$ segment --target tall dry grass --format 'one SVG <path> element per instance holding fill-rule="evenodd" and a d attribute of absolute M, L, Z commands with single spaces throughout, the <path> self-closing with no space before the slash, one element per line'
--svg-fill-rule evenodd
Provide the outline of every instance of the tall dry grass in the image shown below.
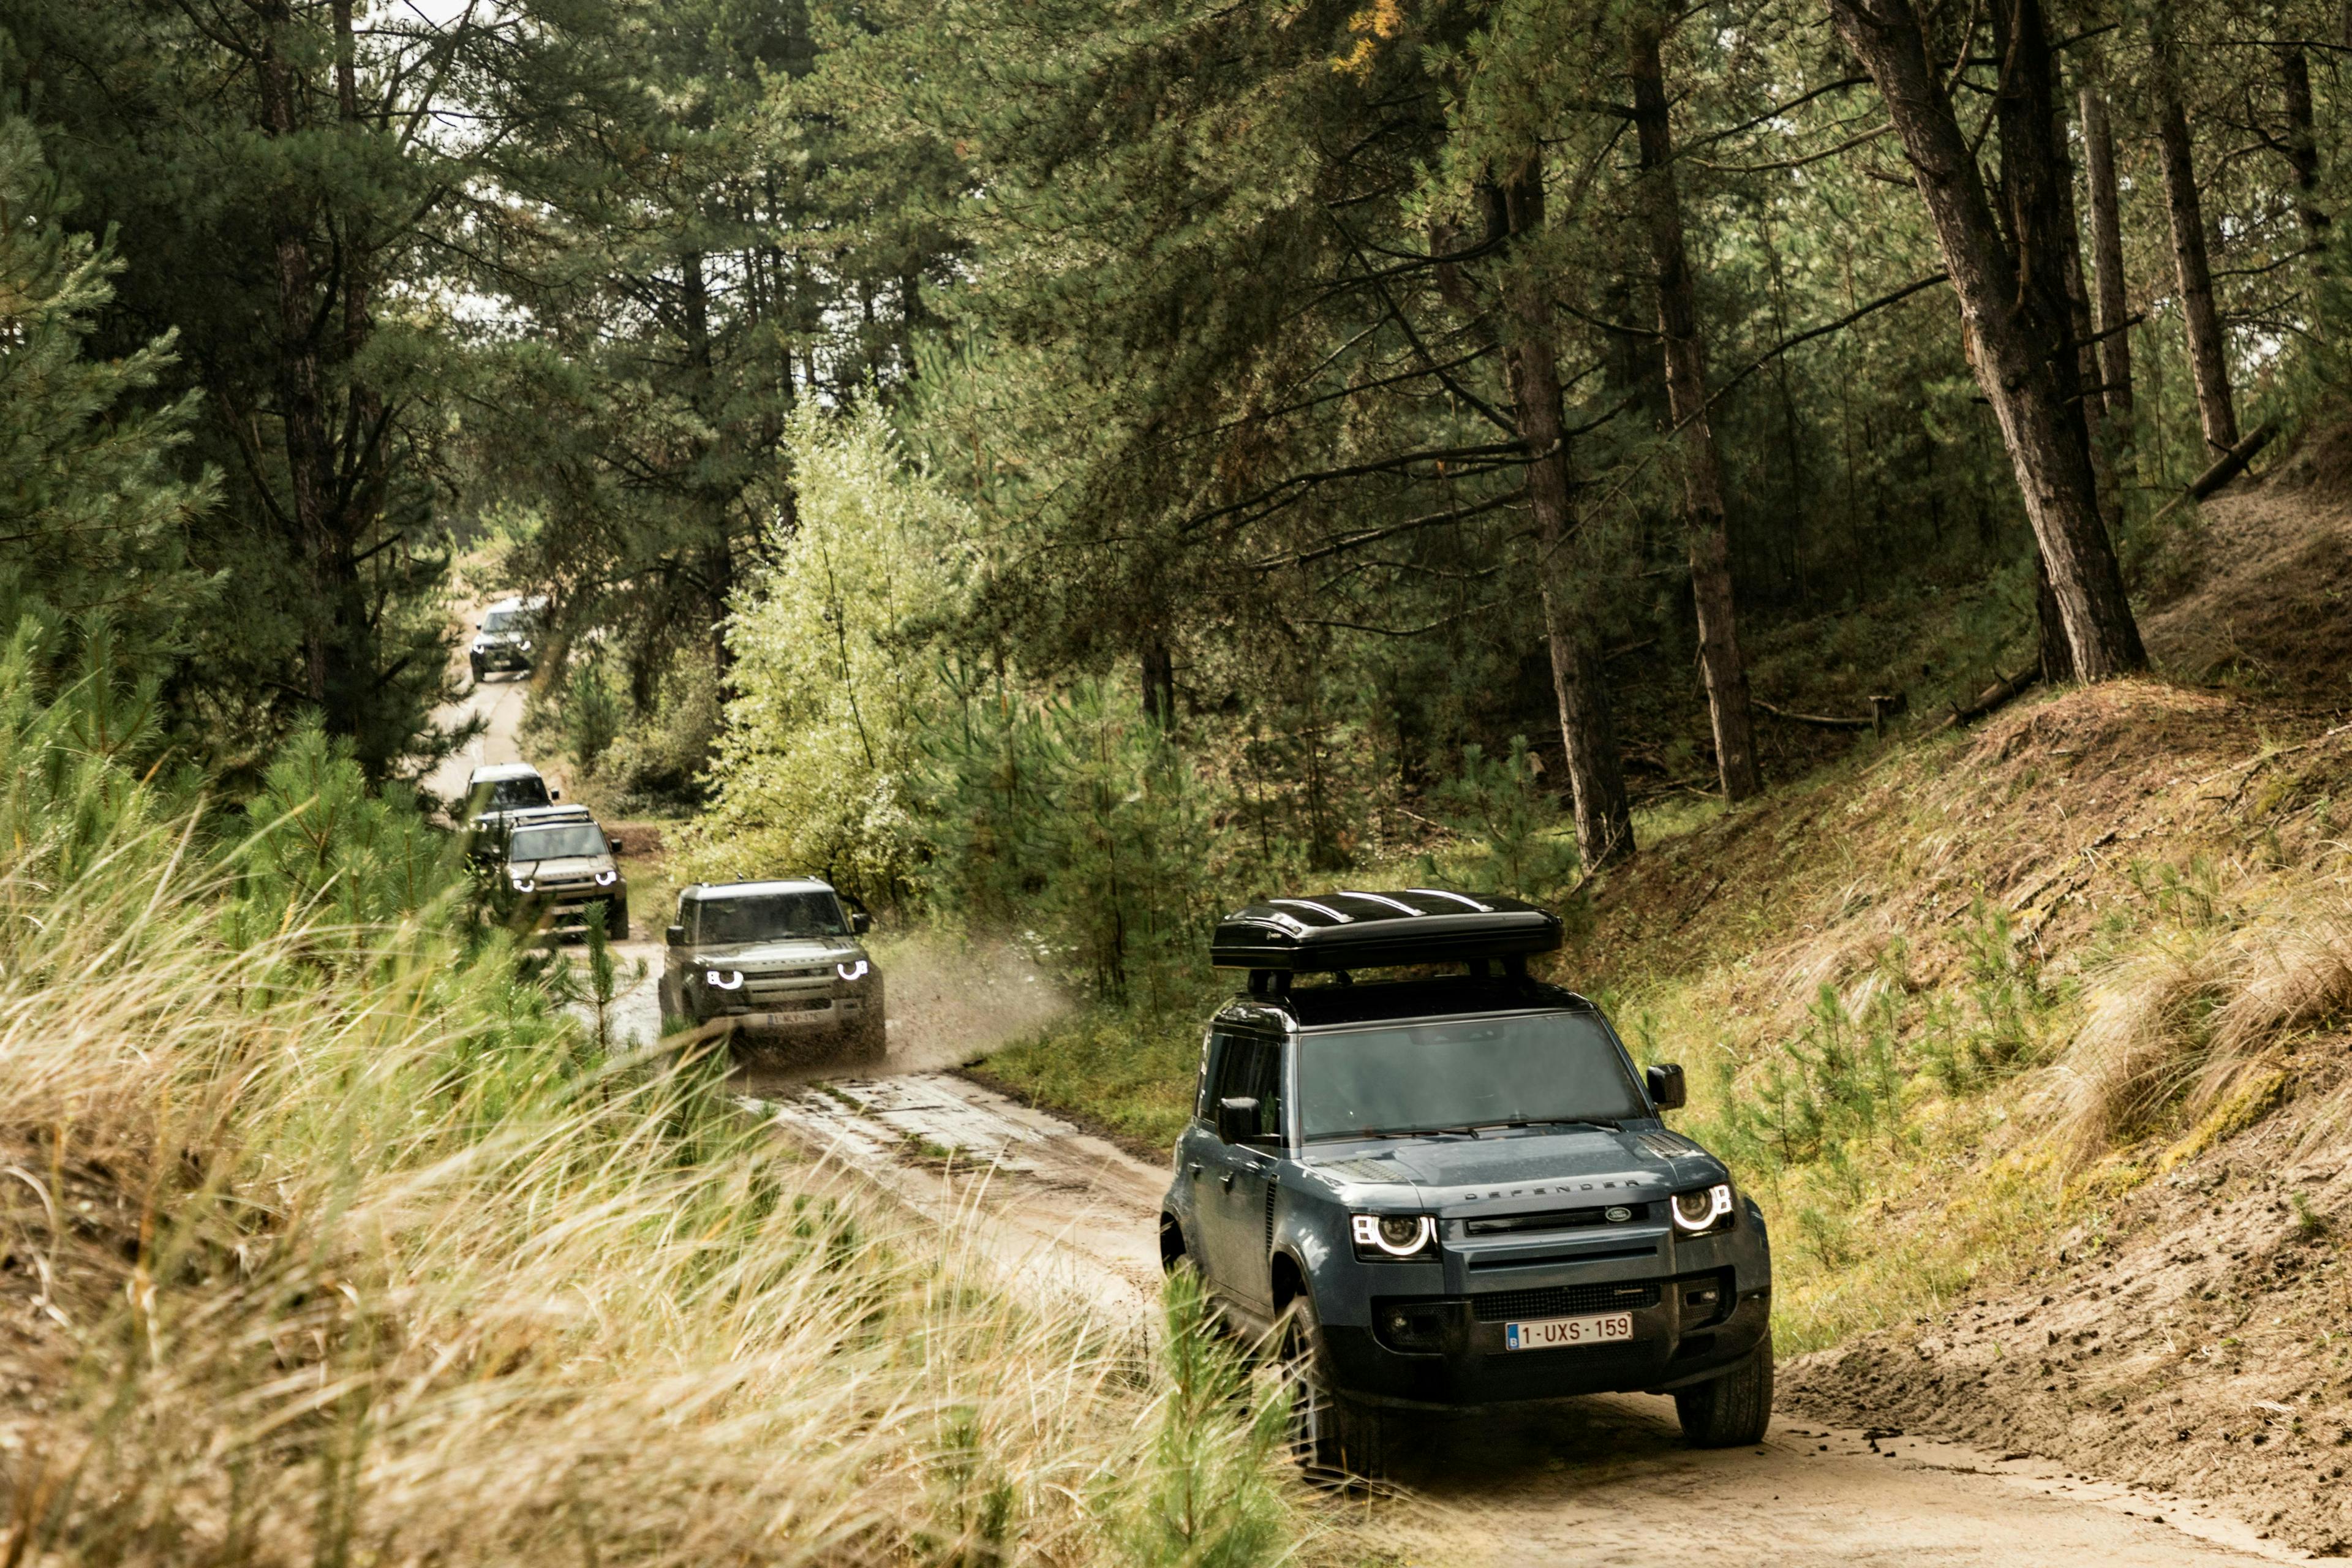
<path fill-rule="evenodd" d="M 2137 950 L 2093 973 L 2084 999 L 2083 1022 L 2053 1073 L 2049 1108 L 2063 1142 L 2077 1160 L 2092 1159 L 2153 1129 L 2162 1114 L 2177 1110 L 2190 1121 L 2205 1115 L 2261 1072 L 2274 1069 L 2280 1049 L 2294 1035 L 2352 1013 L 2352 908 L 2340 889 L 2322 887 L 2244 920 L 2219 920 L 2164 931 Z"/>
<path fill-rule="evenodd" d="M 1268 1563 L 1296 1538 L 1270 1439 L 1243 1414 L 1241 1369 L 1202 1347 L 1198 1302 L 1180 1298 L 1164 1352 L 1061 1303 L 1011 1300 L 952 1236 L 923 1231 L 781 1150 L 723 1100 L 708 1065 L 650 1054 L 595 1057 L 501 935 L 467 931 L 446 889 L 390 918 L 338 918 L 404 903 L 383 882 L 420 887 L 421 827 L 367 800 L 316 739 L 255 822 L 173 811 L 119 767 L 63 767 L 49 804 L 0 799 L 20 833 L 0 864 L 0 1469 L 7 1513 L 4 1563 Z M 0 795 L 31 778 L 45 742 L 0 712 Z"/>

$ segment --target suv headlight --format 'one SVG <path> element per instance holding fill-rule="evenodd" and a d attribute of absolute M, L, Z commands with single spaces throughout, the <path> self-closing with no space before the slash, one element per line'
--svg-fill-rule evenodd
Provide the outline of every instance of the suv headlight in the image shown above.
<path fill-rule="evenodd" d="M 529 893 L 535 890 L 535 880 L 528 876 L 511 878 L 512 886 L 517 892 Z"/>
<path fill-rule="evenodd" d="M 1735 1202 L 1731 1184 L 1723 1182 L 1706 1188 L 1675 1194 L 1669 1205 L 1675 1229 L 1684 1236 L 1694 1237 L 1730 1227 L 1735 1213 Z"/>
<path fill-rule="evenodd" d="M 618 870 L 601 870 L 594 873 L 594 884 L 601 887 L 609 887 L 618 879 Z"/>
<path fill-rule="evenodd" d="M 1428 1258 L 1435 1252 L 1436 1226 L 1433 1217 L 1426 1215 L 1382 1215 L 1358 1214 L 1350 1216 L 1351 1237 L 1360 1260 L 1388 1260 Z"/>
<path fill-rule="evenodd" d="M 716 969 L 707 969 L 704 974 L 705 984 L 715 989 L 730 991 L 740 989 L 745 982 L 743 973 L 740 971 L 722 971 Z"/>

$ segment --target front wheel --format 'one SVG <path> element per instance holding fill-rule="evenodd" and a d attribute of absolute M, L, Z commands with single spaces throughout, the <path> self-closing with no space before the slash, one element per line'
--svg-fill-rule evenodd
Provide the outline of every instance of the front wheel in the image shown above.
<path fill-rule="evenodd" d="M 478 658 L 470 658 L 469 667 L 474 683 L 478 685 L 482 683 L 485 674 L 484 665 Z"/>
<path fill-rule="evenodd" d="M 1385 1469 L 1385 1422 L 1381 1410 L 1349 1397 L 1337 1388 L 1332 1374 L 1331 1358 L 1310 1298 L 1303 1294 L 1291 1302 L 1283 1344 L 1292 1396 L 1292 1447 L 1295 1459 L 1307 1478 L 1320 1484 L 1336 1486 L 1378 1479 Z"/>
<path fill-rule="evenodd" d="M 1769 1329 L 1746 1360 L 1723 1376 L 1674 1394 L 1679 1423 L 1687 1441 L 1696 1447 L 1723 1447 L 1743 1446 L 1761 1441 L 1769 1425 L 1773 1394 L 1773 1353 Z"/>

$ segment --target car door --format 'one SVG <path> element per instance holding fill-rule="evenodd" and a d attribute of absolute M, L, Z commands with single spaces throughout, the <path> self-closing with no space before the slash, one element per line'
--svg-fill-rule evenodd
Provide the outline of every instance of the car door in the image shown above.
<path fill-rule="evenodd" d="M 1200 1194 L 1209 1274 L 1213 1286 L 1236 1305 L 1261 1320 L 1271 1317 L 1268 1231 L 1269 1194 L 1286 1127 L 1283 1041 L 1252 1031 L 1234 1031 L 1216 1054 L 1215 1082 L 1207 1105 L 1213 1125 L 1219 1101 L 1240 1095 L 1259 1100 L 1259 1134 L 1255 1138 L 1229 1144 L 1212 1131 Z"/>

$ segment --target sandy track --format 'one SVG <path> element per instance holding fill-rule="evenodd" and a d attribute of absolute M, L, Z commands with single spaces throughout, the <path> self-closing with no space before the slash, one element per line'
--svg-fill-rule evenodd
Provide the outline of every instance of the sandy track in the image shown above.
<path fill-rule="evenodd" d="M 1334 1502 L 1342 1528 L 1367 1535 L 1369 1549 L 1410 1563 L 1643 1565 L 1687 1561 L 1761 1568 L 1878 1568 L 1883 1565 L 2200 1568 L 2309 1558 L 2260 1539 L 2254 1528 L 2203 1504 L 2071 1476 L 2053 1462 L 1897 1435 L 1830 1428 L 1783 1416 L 1759 1447 L 1700 1453 L 1682 1447 L 1668 1399 L 1633 1395 L 1585 1399 L 1559 1407 L 1425 1424 L 1412 1433 L 1389 1489 L 1367 1502 Z M 1116 1321 L 1149 1325 L 1157 1291 L 1156 1210 L 1166 1174 L 1065 1121 L 942 1071 L 941 1031 L 913 1016 L 893 1020 L 890 1058 L 877 1074 L 824 1079 L 753 1070 L 738 1076 L 745 1105 L 804 1148 L 871 1183 L 955 1236 L 1018 1290 L 1073 1298 Z M 488 719 L 488 732 L 436 774 L 434 784 L 454 794 L 478 763 L 513 760 L 525 682 L 516 678 L 475 688 L 463 710 Z M 614 1020 L 622 1034 L 650 1040 L 657 1031 L 658 942 L 619 943 L 625 961 L 646 961 L 646 976 L 625 994 Z"/>
<path fill-rule="evenodd" d="M 1669 1399 L 1625 1394 L 1420 1426 L 1392 1476 L 1393 1494 L 1373 1500 L 1361 1525 L 1410 1563 L 1646 1564 L 1678 1560 L 1794 1568 L 1879 1565 L 2210 1565 L 2308 1559 L 2258 1538 L 2255 1528 L 2196 1501 L 2079 1478 L 2052 1462 L 1900 1435 L 1831 1428 L 1785 1415 L 1761 1447 L 1705 1453 L 1683 1447 Z M 958 1225 L 1016 1289 L 1075 1291 L 1109 1312 L 1146 1315 L 1156 1288 L 1156 1211 L 1166 1173 L 1059 1120 L 950 1074 L 915 1073 L 809 1083 L 747 1099 L 790 1137 L 872 1180 L 936 1223 Z"/>

